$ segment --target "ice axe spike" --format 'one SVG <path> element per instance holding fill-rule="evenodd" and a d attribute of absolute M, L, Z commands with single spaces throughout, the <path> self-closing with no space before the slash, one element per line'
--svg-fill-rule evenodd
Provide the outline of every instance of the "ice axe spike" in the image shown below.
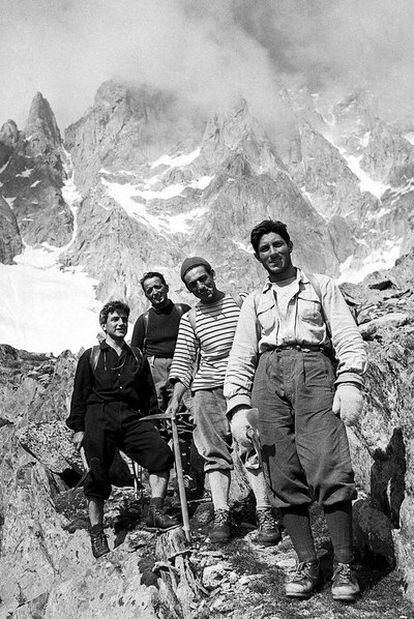
<path fill-rule="evenodd" d="M 142 421 L 163 420 L 171 422 L 176 472 L 179 491 L 180 501 L 183 523 L 183 528 L 187 541 L 191 543 L 191 536 L 188 511 L 183 472 L 182 463 L 176 419 L 176 415 L 165 413 L 158 414 L 150 415 L 139 418 Z"/>

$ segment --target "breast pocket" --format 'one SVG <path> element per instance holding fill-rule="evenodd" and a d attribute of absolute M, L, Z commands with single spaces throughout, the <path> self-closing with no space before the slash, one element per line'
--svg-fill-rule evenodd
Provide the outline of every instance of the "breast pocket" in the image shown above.
<path fill-rule="evenodd" d="M 263 336 L 271 333 L 275 329 L 276 319 L 276 310 L 274 300 L 271 298 L 262 297 L 258 306 L 257 311 L 257 317 L 260 324 Z"/>
<path fill-rule="evenodd" d="M 298 316 L 303 322 L 318 326 L 322 326 L 324 322 L 321 305 L 318 297 L 311 292 L 302 291 L 298 296 Z"/>

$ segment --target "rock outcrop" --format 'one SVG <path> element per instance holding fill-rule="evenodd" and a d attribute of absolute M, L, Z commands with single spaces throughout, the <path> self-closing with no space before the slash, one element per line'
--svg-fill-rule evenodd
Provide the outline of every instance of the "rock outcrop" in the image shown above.
<path fill-rule="evenodd" d="M 22 242 L 15 215 L 7 202 L 0 196 L 0 262 L 4 264 L 12 264 L 14 256 L 20 253 L 22 249 Z"/>

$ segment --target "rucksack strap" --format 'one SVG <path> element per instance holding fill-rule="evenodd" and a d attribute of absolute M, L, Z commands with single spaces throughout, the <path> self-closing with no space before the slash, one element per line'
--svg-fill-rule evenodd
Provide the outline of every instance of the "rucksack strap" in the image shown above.
<path fill-rule="evenodd" d="M 95 372 L 97 368 L 99 358 L 101 351 L 100 345 L 94 345 L 91 349 L 89 358 L 91 367 L 93 372 Z M 143 367 L 144 360 L 144 356 L 142 352 L 138 347 L 134 346 L 130 346 L 131 351 L 136 361 L 138 366 L 138 370 L 141 371 Z M 106 356 L 107 358 L 106 350 L 103 350 L 104 364 L 104 369 L 107 370 L 106 363 Z"/>

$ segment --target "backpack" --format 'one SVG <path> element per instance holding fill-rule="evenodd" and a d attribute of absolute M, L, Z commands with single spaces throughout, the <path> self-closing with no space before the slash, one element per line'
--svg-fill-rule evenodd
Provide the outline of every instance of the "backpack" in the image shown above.
<path fill-rule="evenodd" d="M 97 367 L 101 349 L 99 345 L 94 345 L 91 349 L 89 359 L 91 367 L 93 372 L 95 372 Z M 130 346 L 130 348 L 138 366 L 138 370 L 141 371 L 143 367 L 144 359 L 143 353 L 138 347 L 134 346 Z M 103 351 L 104 359 L 104 367 L 106 371 L 106 350 Z"/>
<path fill-rule="evenodd" d="M 145 355 L 146 349 L 147 335 L 148 331 L 149 321 L 149 310 L 148 310 L 142 315 L 143 318 L 144 328 L 143 351 Z M 175 303 L 174 306 L 176 310 L 177 310 L 180 317 L 186 312 L 186 308 L 184 304 L 179 303 Z"/>

